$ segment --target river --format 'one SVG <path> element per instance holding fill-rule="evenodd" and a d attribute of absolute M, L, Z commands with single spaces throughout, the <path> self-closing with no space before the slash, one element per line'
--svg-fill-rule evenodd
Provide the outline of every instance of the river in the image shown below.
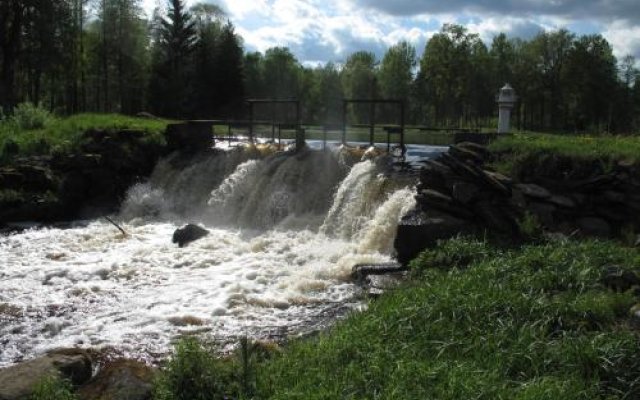
<path fill-rule="evenodd" d="M 243 334 L 262 339 L 285 334 L 298 334 L 363 305 L 359 288 L 348 278 L 354 265 L 362 263 L 391 262 L 397 220 L 415 204 L 410 180 L 394 179 L 382 173 L 381 161 L 367 160 L 348 166 L 337 149 L 330 151 L 311 151 L 298 155 L 284 153 L 254 160 L 241 150 L 228 151 L 187 163 L 173 156 L 160 161 L 149 181 L 131 188 L 116 219 L 128 234 L 124 235 L 104 220 L 78 221 L 64 228 L 40 227 L 0 237 L 0 367 L 58 348 L 78 346 L 115 351 L 130 358 L 155 358 L 166 354 L 175 338 L 184 334 L 205 334 L 215 338 L 233 338 Z M 171 242 L 172 231 L 190 221 L 211 230 L 209 235 L 182 248 Z M 443 149 L 422 147 L 414 149 L 416 153 L 435 154 Z"/>

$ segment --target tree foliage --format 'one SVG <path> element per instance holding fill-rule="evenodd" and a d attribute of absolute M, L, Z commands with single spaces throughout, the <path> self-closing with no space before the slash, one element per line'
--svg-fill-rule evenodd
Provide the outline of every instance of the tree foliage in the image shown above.
<path fill-rule="evenodd" d="M 376 53 L 357 51 L 336 63 L 309 66 L 300 61 L 287 47 L 274 47 L 262 52 L 245 52 L 242 39 L 223 9 L 214 3 L 204 2 L 187 7 L 185 0 L 168 0 L 147 19 L 138 0 L 0 0 L 0 106 L 9 114 L 17 103 L 29 102 L 59 114 L 93 111 L 133 114 L 146 110 L 161 116 L 180 118 L 246 118 L 245 98 L 296 98 L 301 101 L 303 122 L 335 125 L 342 121 L 342 99 L 399 99 L 405 101 L 406 121 L 413 124 L 456 127 L 489 127 L 495 124 L 497 109 L 494 97 L 501 86 L 509 82 L 516 90 L 519 100 L 515 107 L 513 121 L 519 129 L 574 132 L 587 131 L 627 133 L 640 130 L 640 80 L 636 60 L 630 56 L 617 60 L 609 43 L 600 35 L 576 35 L 566 30 L 541 32 L 529 40 L 511 38 L 502 32 L 486 43 L 463 26 L 448 24 L 430 38 L 423 49 L 416 50 L 410 42 L 402 41 L 390 47 L 378 62 Z M 368 105 L 351 105 L 347 115 L 350 123 L 369 123 L 372 108 Z M 397 113 L 392 106 L 376 106 L 374 119 L 378 123 L 397 123 Z M 281 119 L 292 117 L 288 106 L 275 106 L 258 117 Z"/>

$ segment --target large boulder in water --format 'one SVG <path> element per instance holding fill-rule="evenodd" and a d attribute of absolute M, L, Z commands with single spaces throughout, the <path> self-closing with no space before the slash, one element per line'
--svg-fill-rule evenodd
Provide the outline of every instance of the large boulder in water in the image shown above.
<path fill-rule="evenodd" d="M 179 247 L 183 247 L 187 244 L 191 242 L 199 239 L 208 235 L 209 231 L 199 226 L 193 224 L 189 224 L 185 226 L 176 230 L 173 235 L 172 240 L 173 243 L 178 243 Z"/>
<path fill-rule="evenodd" d="M 69 349 L 65 350 L 58 350 L 37 358 L 5 368 L 0 370 L 0 400 L 14 400 L 30 398 L 36 385 L 44 379 L 52 377 L 58 377 L 69 380 L 74 385 L 80 385 L 91 379 L 92 369 L 92 360 L 86 351 L 79 349 Z"/>

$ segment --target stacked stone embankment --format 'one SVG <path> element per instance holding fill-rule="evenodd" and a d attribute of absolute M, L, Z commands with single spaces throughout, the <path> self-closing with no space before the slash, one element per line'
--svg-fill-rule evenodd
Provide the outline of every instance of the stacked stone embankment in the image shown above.
<path fill-rule="evenodd" d="M 416 190 L 417 205 L 400 223 L 395 244 L 399 261 L 405 264 L 426 248 L 435 245 L 437 241 L 461 234 L 488 234 L 510 240 L 519 240 L 528 234 L 526 225 L 537 225 L 541 231 L 561 233 L 565 235 L 606 238 L 630 236 L 640 231 L 640 166 L 633 163 L 598 160 L 586 161 L 551 155 L 535 155 L 524 160 L 514 167 L 517 172 L 509 177 L 495 171 L 488 165 L 501 155 L 492 154 L 485 146 L 467 142 L 454 145 L 438 159 L 425 161 Z"/>

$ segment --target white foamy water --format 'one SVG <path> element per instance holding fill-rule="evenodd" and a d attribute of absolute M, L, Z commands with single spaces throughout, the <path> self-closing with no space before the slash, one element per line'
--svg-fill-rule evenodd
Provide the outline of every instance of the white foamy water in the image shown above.
<path fill-rule="evenodd" d="M 218 337 L 244 334 L 259 336 L 279 327 L 288 327 L 290 332 L 313 321 L 316 316 L 336 304 L 358 303 L 358 288 L 348 279 L 354 264 L 390 262 L 397 221 L 414 203 L 410 189 L 395 188 L 379 175 L 373 162 L 365 161 L 350 169 L 338 163 L 331 153 L 314 152 L 304 156 L 282 155 L 254 161 L 242 156 L 202 160 L 181 169 L 171 166 L 172 159 L 161 163 L 148 183 L 132 188 L 119 219 L 128 235 L 124 236 L 108 222 L 96 221 L 70 229 L 38 229 L 0 238 L 0 366 L 56 348 L 73 346 L 112 348 L 133 357 L 165 354 L 177 335 L 200 332 Z M 182 248 L 171 242 L 172 232 L 186 221 L 201 223 L 211 234 Z"/>

